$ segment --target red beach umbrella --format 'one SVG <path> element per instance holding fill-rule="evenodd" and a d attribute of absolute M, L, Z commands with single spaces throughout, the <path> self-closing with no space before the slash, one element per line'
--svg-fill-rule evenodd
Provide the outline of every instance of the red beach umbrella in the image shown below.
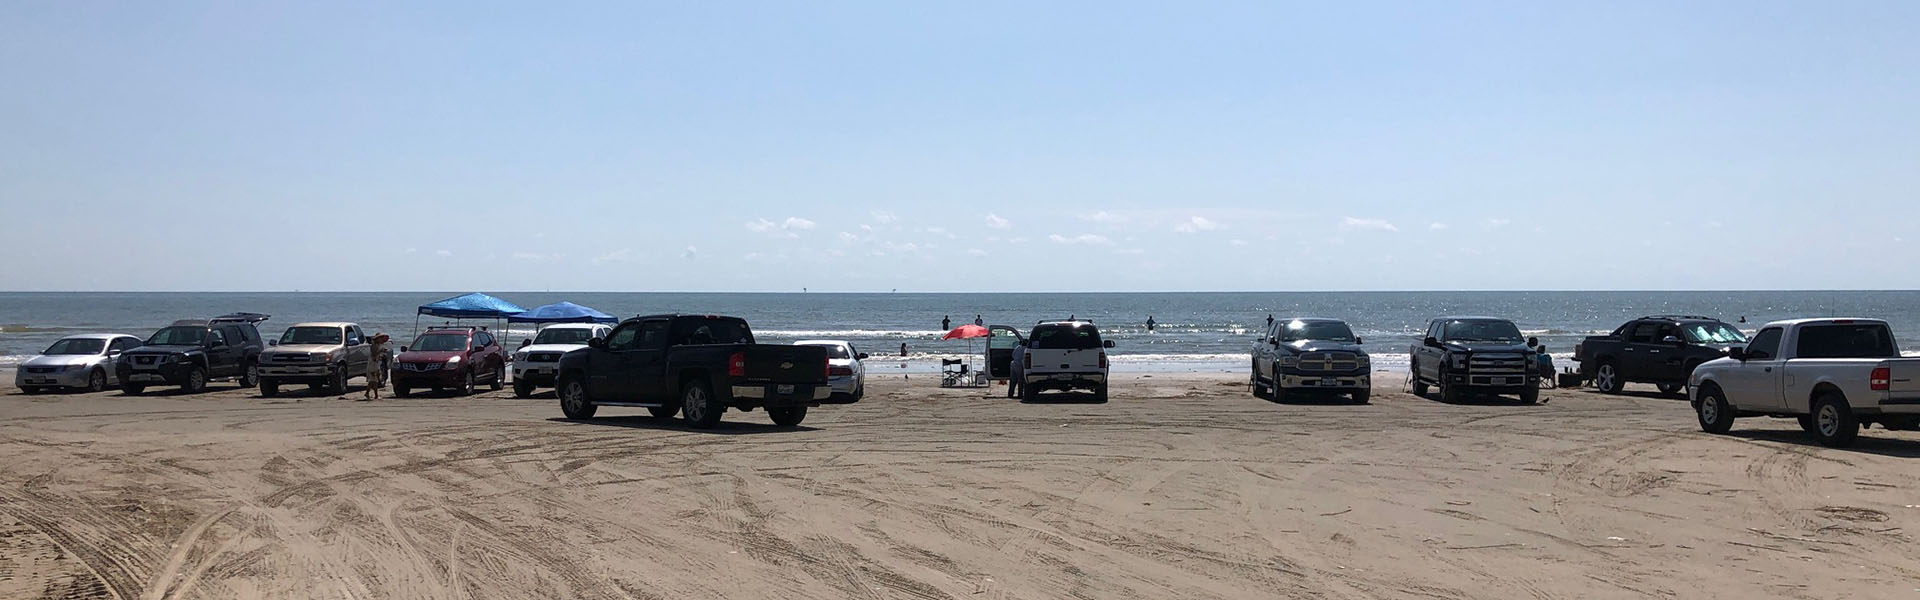
<path fill-rule="evenodd" d="M 942 340 L 955 339 L 967 339 L 988 337 L 989 333 L 988 328 L 978 325 L 968 324 L 955 328 L 947 333 L 941 338 Z"/>

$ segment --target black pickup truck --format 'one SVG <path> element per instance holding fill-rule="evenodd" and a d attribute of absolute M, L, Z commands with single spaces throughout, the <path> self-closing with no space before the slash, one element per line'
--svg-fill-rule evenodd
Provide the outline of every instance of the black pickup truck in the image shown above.
<path fill-rule="evenodd" d="M 1735 327 L 1712 317 L 1677 315 L 1654 315 L 1631 320 L 1607 335 L 1588 337 L 1574 347 L 1574 358 L 1583 377 L 1603 393 L 1617 393 L 1629 382 L 1654 383 L 1661 392 L 1671 394 L 1682 391 L 1694 368 L 1702 363 L 1726 356 L 1729 346 L 1747 344 L 1747 338 Z"/>
<path fill-rule="evenodd" d="M 159 330 L 147 339 L 142 346 L 123 352 L 115 362 L 116 374 L 126 395 L 138 395 L 152 385 L 176 385 L 188 393 L 201 392 L 212 379 L 233 378 L 243 388 L 253 388 L 259 381 L 258 358 L 265 345 L 255 325 L 268 319 L 267 315 L 252 313 L 235 313 L 204 320 L 181 320 Z"/>
<path fill-rule="evenodd" d="M 591 419 L 599 406 L 646 407 L 654 417 L 667 418 L 679 412 L 690 426 L 705 428 L 716 425 L 727 408 L 744 411 L 765 407 L 775 425 L 796 426 L 805 418 L 808 408 L 832 401 L 826 348 L 815 346 L 756 344 L 747 322 L 736 317 L 688 315 L 654 315 L 624 320 L 604 338 L 593 338 L 586 348 L 565 353 L 559 361 L 556 386 L 563 413 L 570 419 Z"/>

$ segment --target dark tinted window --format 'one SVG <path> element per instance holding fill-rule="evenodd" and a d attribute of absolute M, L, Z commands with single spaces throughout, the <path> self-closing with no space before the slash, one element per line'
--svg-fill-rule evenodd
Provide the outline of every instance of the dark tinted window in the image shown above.
<path fill-rule="evenodd" d="M 484 332 L 480 332 L 475 335 L 475 340 L 474 345 L 477 347 L 485 347 L 493 345 L 491 333 Z"/>
<path fill-rule="evenodd" d="M 1747 352 L 1750 358 L 1757 359 L 1769 359 L 1776 356 L 1782 332 L 1780 328 L 1768 328 L 1762 330 L 1755 335 L 1748 347 Z"/>
<path fill-rule="evenodd" d="M 468 338 L 465 334 L 457 333 L 431 333 L 420 336 L 408 350 L 414 351 L 437 352 L 450 352 L 465 351 L 468 347 Z"/>
<path fill-rule="evenodd" d="M 1444 328 L 1445 340 L 1452 341 L 1485 341 L 1518 343 L 1524 340 L 1519 329 L 1512 322 L 1497 320 L 1456 320 L 1446 323 Z"/>
<path fill-rule="evenodd" d="M 1040 325 L 1035 328 L 1031 337 L 1031 347 L 1038 349 L 1085 349 L 1098 348 L 1102 346 L 1099 334 L 1095 327 L 1088 325 L 1078 325 L 1055 324 L 1053 325 Z"/>
<path fill-rule="evenodd" d="M 752 335 L 745 322 L 737 319 L 715 319 L 691 318 L 676 321 L 673 333 L 673 344 L 678 345 L 753 343 Z"/>
<path fill-rule="evenodd" d="M 1876 324 L 1860 324 L 1805 326 L 1800 329 L 1795 356 L 1799 358 L 1892 358 L 1900 356 L 1885 325 Z"/>
<path fill-rule="evenodd" d="M 212 343 L 221 344 L 227 343 L 227 336 L 219 329 L 214 329 L 209 332 L 211 336 L 210 340 Z"/>
<path fill-rule="evenodd" d="M 640 325 L 630 324 L 615 329 L 609 336 L 607 342 L 607 349 L 615 351 L 630 350 L 635 348 L 639 339 L 638 333 L 640 329 Z"/>
<path fill-rule="evenodd" d="M 641 323 L 637 348 L 648 349 L 660 349 L 665 347 L 669 323 L 665 321 L 650 321 Z"/>
<path fill-rule="evenodd" d="M 205 342 L 207 330 L 203 327 L 189 326 L 174 326 L 164 328 L 158 331 L 146 341 L 148 345 L 199 345 Z"/>
<path fill-rule="evenodd" d="M 1631 343 L 1651 343 L 1663 339 L 1659 334 L 1659 330 L 1664 326 L 1660 323 L 1648 321 L 1638 323 L 1632 326 L 1627 341 Z"/>
<path fill-rule="evenodd" d="M 1291 321 L 1276 324 L 1276 335 L 1280 341 L 1287 342 L 1302 340 L 1331 341 L 1341 341 L 1350 342 L 1354 340 L 1354 336 L 1348 325 L 1342 322 L 1314 321 Z"/>
<path fill-rule="evenodd" d="M 286 345 L 317 344 L 341 344 L 341 330 L 333 327 L 319 327 L 307 326 L 305 327 L 291 327 L 285 331 L 279 340 L 279 344 Z"/>
<path fill-rule="evenodd" d="M 132 349 L 139 346 L 141 343 L 137 338 L 118 338 L 112 343 L 111 350 L 116 350 L 123 351 Z"/>
<path fill-rule="evenodd" d="M 579 328 L 549 328 L 540 332 L 534 339 L 534 344 L 586 344 L 593 336 L 594 330 Z"/>
<path fill-rule="evenodd" d="M 852 355 L 845 346 L 838 344 L 811 344 L 810 346 L 824 348 L 827 352 L 828 359 L 851 359 Z"/>
<path fill-rule="evenodd" d="M 347 343 L 351 345 L 357 345 L 363 343 L 362 332 L 356 327 L 347 327 Z"/>

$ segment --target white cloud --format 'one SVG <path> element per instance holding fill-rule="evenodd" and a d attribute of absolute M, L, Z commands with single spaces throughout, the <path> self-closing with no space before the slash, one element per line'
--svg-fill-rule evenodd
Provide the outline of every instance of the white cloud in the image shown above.
<path fill-rule="evenodd" d="M 691 259 L 697 256 L 698 252 L 696 247 L 691 245 L 686 247 L 682 257 L 687 259 Z"/>
<path fill-rule="evenodd" d="M 901 253 L 914 253 L 921 249 L 919 245 L 911 242 L 905 243 L 885 242 L 884 245 L 889 251 Z"/>
<path fill-rule="evenodd" d="M 867 224 L 863 224 L 858 227 L 864 232 L 871 233 L 874 231 L 872 226 Z"/>
<path fill-rule="evenodd" d="M 1445 230 L 1449 227 L 1446 223 L 1440 222 L 1432 222 L 1428 227 L 1429 230 L 1436 231 Z"/>
<path fill-rule="evenodd" d="M 745 224 L 746 228 L 753 232 L 774 234 L 789 238 L 796 238 L 795 230 L 809 230 L 815 227 L 816 223 L 808 219 L 797 217 L 788 217 L 781 222 L 777 223 L 764 218 L 759 218 Z"/>
<path fill-rule="evenodd" d="M 1088 214 L 1077 215 L 1079 219 L 1099 223 L 1108 224 L 1125 222 L 1128 219 L 1124 216 L 1101 210 Z"/>
<path fill-rule="evenodd" d="M 990 213 L 985 216 L 986 223 L 990 228 L 999 229 L 1007 229 L 1011 227 L 1010 222 L 1006 219 L 999 216 L 996 214 Z"/>
<path fill-rule="evenodd" d="M 1339 226 L 1343 230 L 1366 230 L 1396 232 L 1400 230 L 1396 226 L 1389 222 L 1381 219 L 1349 217 L 1344 218 Z"/>
<path fill-rule="evenodd" d="M 816 224 L 812 221 L 804 218 L 794 217 L 788 217 L 782 224 L 783 228 L 791 230 L 809 230 L 814 228 Z"/>
<path fill-rule="evenodd" d="M 417 248 L 410 247 L 405 249 L 405 253 L 410 254 L 417 253 Z"/>
<path fill-rule="evenodd" d="M 1180 233 L 1194 233 L 1204 231 L 1210 231 L 1225 228 L 1218 223 L 1204 217 L 1198 216 L 1193 216 L 1189 220 L 1178 225 L 1173 230 Z"/>
<path fill-rule="evenodd" d="M 634 258 L 632 250 L 623 248 L 595 257 L 591 262 L 596 265 L 612 263 L 622 263 L 631 262 Z"/>
<path fill-rule="evenodd" d="M 921 230 L 926 233 L 939 234 L 947 233 L 945 227 L 939 227 L 928 227 Z"/>
<path fill-rule="evenodd" d="M 1007 240 L 1007 244 L 1024 244 L 1028 242 L 1028 238 L 1022 237 L 1015 237 Z"/>
<path fill-rule="evenodd" d="M 849 232 L 841 232 L 837 235 L 841 241 L 847 243 L 855 242 L 859 240 L 859 236 Z"/>
<path fill-rule="evenodd" d="M 971 248 L 966 251 L 967 255 L 976 256 L 986 256 L 988 253 L 984 250 L 977 248 Z"/>
<path fill-rule="evenodd" d="M 1130 255 L 1140 255 L 1145 253 L 1145 249 L 1133 248 L 1127 248 L 1115 250 L 1115 254 Z"/>
<path fill-rule="evenodd" d="M 889 211 L 872 211 L 871 216 L 877 223 L 885 225 L 896 222 L 898 218 L 895 214 Z"/>
<path fill-rule="evenodd" d="M 446 257 L 450 257 L 454 254 L 449 250 L 444 249 L 440 249 L 435 251 L 435 256 Z"/>
<path fill-rule="evenodd" d="M 1489 228 L 1500 228 L 1508 225 L 1512 222 L 1507 219 L 1497 218 L 1489 220 L 1487 223 Z"/>
<path fill-rule="evenodd" d="M 755 232 L 769 232 L 779 227 L 777 224 L 763 218 L 761 218 L 745 224 L 746 228 Z"/>
<path fill-rule="evenodd" d="M 1069 237 L 1058 234 L 1051 234 L 1048 239 L 1057 244 L 1074 245 L 1111 245 L 1112 243 L 1108 238 L 1094 234 L 1084 234 L 1077 236 Z"/>

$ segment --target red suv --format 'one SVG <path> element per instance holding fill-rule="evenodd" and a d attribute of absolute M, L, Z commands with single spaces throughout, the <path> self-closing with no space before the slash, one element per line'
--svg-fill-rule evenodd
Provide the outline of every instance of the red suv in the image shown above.
<path fill-rule="evenodd" d="M 504 388 L 505 353 L 492 334 L 481 328 L 471 327 L 441 327 L 428 329 L 409 346 L 403 346 L 390 371 L 394 393 L 400 397 L 408 397 L 414 388 L 431 388 L 437 391 L 453 389 L 464 395 L 472 395 L 477 381 L 485 381 L 494 391 Z"/>

